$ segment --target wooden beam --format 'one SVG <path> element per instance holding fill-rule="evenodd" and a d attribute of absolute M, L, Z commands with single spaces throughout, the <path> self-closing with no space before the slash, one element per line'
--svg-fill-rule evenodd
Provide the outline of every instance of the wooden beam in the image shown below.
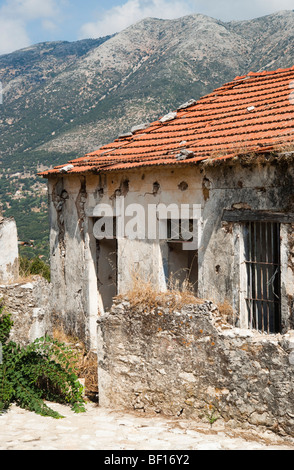
<path fill-rule="evenodd" d="M 259 221 L 280 223 L 294 223 L 294 213 L 287 213 L 270 211 L 258 210 L 247 210 L 224 210 L 223 212 L 222 221 L 231 222 L 236 222 Z"/>

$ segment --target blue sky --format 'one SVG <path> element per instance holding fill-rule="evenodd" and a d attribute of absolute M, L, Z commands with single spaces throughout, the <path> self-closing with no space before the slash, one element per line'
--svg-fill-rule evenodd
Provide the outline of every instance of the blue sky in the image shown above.
<path fill-rule="evenodd" d="M 99 37 L 118 32 L 132 24 L 146 17 L 154 17 L 168 19 L 176 18 L 193 13 L 201 13 L 224 21 L 248 19 L 257 17 L 283 10 L 293 9 L 293 0 L 249 0 L 245 1 L 235 0 L 81 0 L 0 0 L 0 55 L 43 41 L 64 40 L 72 41 L 92 37 Z"/>

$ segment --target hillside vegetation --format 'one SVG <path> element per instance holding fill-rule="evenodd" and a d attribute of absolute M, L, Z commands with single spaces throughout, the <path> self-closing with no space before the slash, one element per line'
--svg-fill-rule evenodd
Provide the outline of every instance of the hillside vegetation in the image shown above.
<path fill-rule="evenodd" d="M 30 255 L 39 254 L 48 259 L 48 228 L 46 182 L 35 176 L 37 171 L 68 160 L 94 150 L 140 123 L 154 120 L 192 98 L 197 99 L 222 84 L 250 71 L 270 70 L 294 66 L 294 11 L 286 11 L 249 21 L 225 23 L 202 15 L 191 15 L 175 20 L 146 19 L 111 37 L 85 40 L 71 43 L 65 42 L 42 43 L 8 55 L 0 56 L 0 77 L 3 87 L 3 103 L 0 107 L 0 201 L 4 215 L 13 215 L 16 219 L 23 251 Z"/>

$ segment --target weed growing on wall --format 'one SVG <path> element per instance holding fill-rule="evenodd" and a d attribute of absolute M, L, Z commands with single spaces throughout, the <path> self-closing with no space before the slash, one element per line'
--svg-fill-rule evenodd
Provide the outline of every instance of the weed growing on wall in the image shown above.
<path fill-rule="evenodd" d="M 43 261 L 38 258 L 29 259 L 29 258 L 22 256 L 21 256 L 19 260 L 19 268 L 20 276 L 23 277 L 27 277 L 33 275 L 39 275 L 43 277 L 49 282 L 50 282 L 50 267 Z"/>
<path fill-rule="evenodd" d="M 75 355 L 65 344 L 47 336 L 39 339 L 26 347 L 20 346 L 9 340 L 9 334 L 13 324 L 10 314 L 5 313 L 3 306 L 0 300 L 0 341 L 2 345 L 2 360 L 0 366 L 0 413 L 9 408 L 10 404 L 14 403 L 23 408 L 41 415 L 56 418 L 62 418 L 62 416 L 50 408 L 44 401 L 60 403 L 70 405 L 75 412 L 85 412 L 83 396 L 83 389 L 75 372 Z"/>
<path fill-rule="evenodd" d="M 195 286 L 189 282 L 188 275 L 184 281 L 180 282 L 170 276 L 167 282 L 168 289 L 165 291 L 160 291 L 152 280 L 152 276 L 148 277 L 138 269 L 131 272 L 129 287 L 125 294 L 116 296 L 118 300 L 122 300 L 127 299 L 132 307 L 142 306 L 151 309 L 161 306 L 168 306 L 170 311 L 179 310 L 185 305 L 193 304 L 191 305 L 199 304 L 204 301 L 196 297 L 195 292 Z"/>

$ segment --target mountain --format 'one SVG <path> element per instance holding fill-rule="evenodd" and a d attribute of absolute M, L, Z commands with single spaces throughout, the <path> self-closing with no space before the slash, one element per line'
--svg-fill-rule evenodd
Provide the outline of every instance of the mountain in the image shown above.
<path fill-rule="evenodd" d="M 45 249 L 47 237 L 46 205 L 44 183 L 35 177 L 36 170 L 59 163 L 93 150 L 126 132 L 135 125 L 155 119 L 192 98 L 196 99 L 237 76 L 251 71 L 270 70 L 294 66 L 294 11 L 283 11 L 265 17 L 239 22 L 224 22 L 205 16 L 196 14 L 173 20 L 146 19 L 113 36 L 70 43 L 66 42 L 43 43 L 0 57 L 0 78 L 3 90 L 3 103 L 0 108 L 0 197 L 5 215 L 14 215 L 19 221 L 21 237 L 41 241 L 36 235 L 42 226 L 43 237 L 38 249 Z M 33 216 L 37 222 L 32 229 L 26 221 Z"/>

